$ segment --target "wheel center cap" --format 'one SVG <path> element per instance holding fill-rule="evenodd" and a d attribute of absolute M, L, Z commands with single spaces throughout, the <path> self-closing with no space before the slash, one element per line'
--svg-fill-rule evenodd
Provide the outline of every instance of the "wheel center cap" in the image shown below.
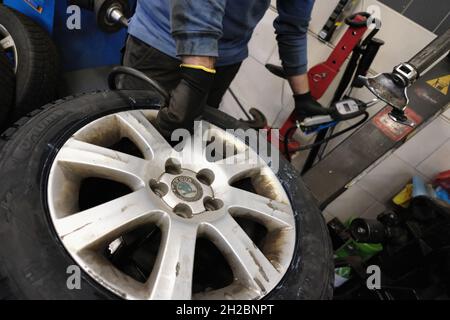
<path fill-rule="evenodd" d="M 211 187 L 202 183 L 197 178 L 197 173 L 186 169 L 181 169 L 181 172 L 177 174 L 165 173 L 160 177 L 159 182 L 165 184 L 169 190 L 161 199 L 169 206 L 174 209 L 181 204 L 186 205 L 194 215 L 206 211 L 204 200 L 210 198 L 214 198 L 214 193 Z"/>
<path fill-rule="evenodd" d="M 194 178 L 187 176 L 178 176 L 172 180 L 171 185 L 172 192 L 179 198 L 184 201 L 193 202 L 197 201 L 203 197 L 203 192 L 202 187 Z"/>

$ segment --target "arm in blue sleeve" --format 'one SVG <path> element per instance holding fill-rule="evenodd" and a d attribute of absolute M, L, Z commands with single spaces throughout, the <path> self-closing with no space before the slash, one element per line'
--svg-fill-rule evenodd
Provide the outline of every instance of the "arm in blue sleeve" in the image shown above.
<path fill-rule="evenodd" d="M 284 70 L 288 76 L 300 75 L 307 72 L 307 33 L 312 10 L 314 5 L 315 0 L 278 0 L 277 3 L 278 16 L 274 23 L 279 49 L 280 57 L 283 63 Z"/>
<path fill-rule="evenodd" d="M 177 56 L 203 56 L 218 57 L 218 41 L 222 35 L 222 23 L 225 12 L 226 0 L 171 0 L 171 19 L 172 35 L 176 42 Z"/>

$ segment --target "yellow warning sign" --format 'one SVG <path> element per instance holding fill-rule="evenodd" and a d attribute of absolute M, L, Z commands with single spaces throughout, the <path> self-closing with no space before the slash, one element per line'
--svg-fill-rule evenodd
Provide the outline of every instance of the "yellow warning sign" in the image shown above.
<path fill-rule="evenodd" d="M 427 83 L 433 87 L 434 88 L 438 90 L 445 95 L 447 95 L 449 90 L 450 82 L 450 75 L 446 75 L 448 76 L 444 76 L 427 81 Z"/>

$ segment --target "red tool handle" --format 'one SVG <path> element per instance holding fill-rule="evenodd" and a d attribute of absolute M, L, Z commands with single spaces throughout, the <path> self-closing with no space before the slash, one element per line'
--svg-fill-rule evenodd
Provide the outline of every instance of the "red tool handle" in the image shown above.
<path fill-rule="evenodd" d="M 366 23 L 361 23 L 367 20 L 367 18 L 361 15 L 356 15 L 353 22 L 354 24 L 350 26 L 329 57 L 325 62 L 317 65 L 310 69 L 308 73 L 311 95 L 316 99 L 320 99 L 329 87 L 339 72 L 341 67 L 365 34 L 368 28 Z"/>
<path fill-rule="evenodd" d="M 329 87 L 339 72 L 343 64 L 361 40 L 368 28 L 366 21 L 367 21 L 368 16 L 362 13 L 360 14 L 356 14 L 346 21 L 349 27 L 326 61 L 311 68 L 308 73 L 309 82 L 311 94 L 316 100 L 320 99 Z M 294 115 L 291 115 L 280 130 L 280 136 L 284 137 L 289 129 L 295 125 L 296 119 Z"/>

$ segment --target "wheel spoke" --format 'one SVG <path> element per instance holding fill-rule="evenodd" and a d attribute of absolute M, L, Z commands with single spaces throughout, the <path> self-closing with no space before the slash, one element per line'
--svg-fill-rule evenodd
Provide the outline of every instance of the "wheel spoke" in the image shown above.
<path fill-rule="evenodd" d="M 0 41 L 0 47 L 4 49 L 5 50 L 14 47 L 14 42 L 11 36 L 9 35 L 1 40 Z"/>
<path fill-rule="evenodd" d="M 223 254 L 228 258 L 235 277 L 245 286 L 253 289 L 263 295 L 267 292 L 267 288 L 271 288 L 280 279 L 280 274 L 271 263 L 234 219 L 229 215 L 225 215 L 222 219 L 209 223 L 212 228 L 210 235 Z"/>
<path fill-rule="evenodd" d="M 122 128 L 127 136 L 140 148 L 147 159 L 153 159 L 156 157 L 161 158 L 166 158 L 175 151 L 166 140 L 144 115 L 141 111 L 128 111 L 117 114 L 117 116 L 122 125 Z"/>
<path fill-rule="evenodd" d="M 88 251 L 84 251 L 79 254 L 84 261 L 89 261 L 88 267 L 89 274 L 97 281 L 104 285 L 120 297 L 124 299 L 135 300 L 143 300 L 147 298 L 146 293 L 145 286 L 141 283 L 132 278 L 123 272 L 119 272 L 115 266 L 110 263 L 105 257 L 94 252 Z"/>
<path fill-rule="evenodd" d="M 183 146 L 181 153 L 181 160 L 183 164 L 189 167 L 191 166 L 195 166 L 201 163 L 206 165 L 206 151 L 204 138 L 206 138 L 205 131 L 208 130 L 208 124 L 203 121 L 195 121 L 194 126 L 194 134 L 184 138 L 184 140 L 178 145 Z"/>
<path fill-rule="evenodd" d="M 182 299 L 184 300 L 191 299 L 193 270 L 197 232 L 197 224 L 183 223 L 172 217 L 162 228 L 163 236 L 162 242 L 158 257 L 149 280 L 150 299 L 164 300 L 171 299 Z"/>
<path fill-rule="evenodd" d="M 86 210 L 54 221 L 56 229 L 66 247 L 77 252 L 87 248 L 93 248 L 98 246 L 107 244 L 108 241 L 112 241 L 131 228 L 136 226 L 140 223 L 149 223 L 154 220 L 157 221 L 163 214 L 157 207 L 152 204 L 154 201 L 147 189 L 142 189 L 106 203 Z"/>
<path fill-rule="evenodd" d="M 224 202 L 229 204 L 228 209 L 233 215 L 252 218 L 265 225 L 268 229 L 289 228 L 294 228 L 295 224 L 290 206 L 284 203 L 265 197 L 261 195 L 232 187 L 225 187 L 216 192 L 216 197 L 224 200 Z"/>
<path fill-rule="evenodd" d="M 220 171 L 229 183 L 242 177 L 248 176 L 259 173 L 262 168 L 264 167 L 264 163 L 259 158 L 259 160 L 249 156 L 246 152 L 242 152 L 238 154 L 219 161 L 215 163 Z"/>
<path fill-rule="evenodd" d="M 58 154 L 57 158 L 59 162 L 63 167 L 67 167 L 80 173 L 80 175 L 88 177 L 98 177 L 105 178 L 124 183 L 135 189 L 145 186 L 146 169 L 149 163 L 146 160 L 130 155 L 109 149 L 84 142 L 71 138 L 62 148 Z"/>

